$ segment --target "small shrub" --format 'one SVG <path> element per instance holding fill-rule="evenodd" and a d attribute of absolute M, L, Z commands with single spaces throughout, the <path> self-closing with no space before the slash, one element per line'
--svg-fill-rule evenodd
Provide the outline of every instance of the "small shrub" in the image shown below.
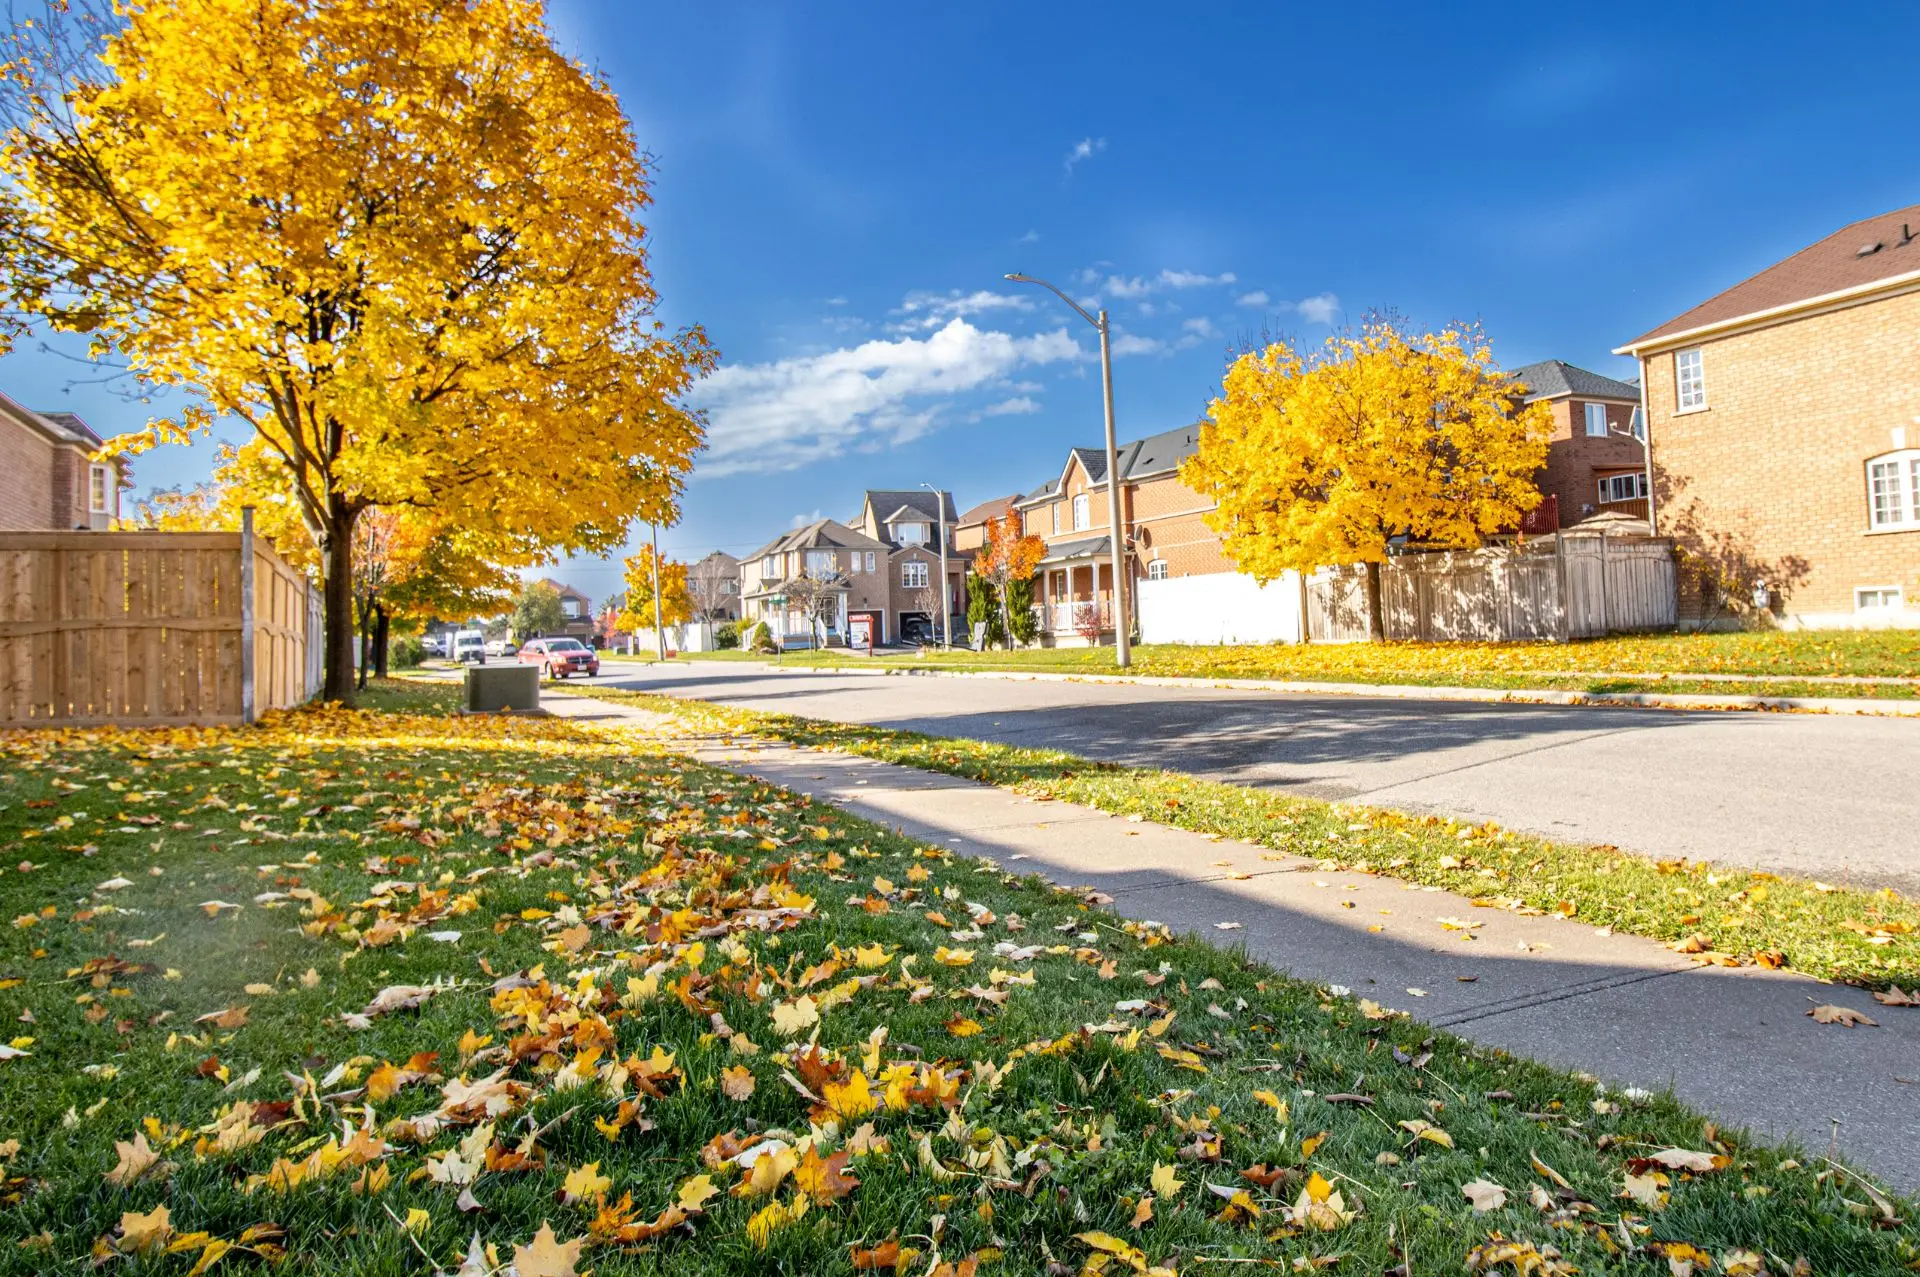
<path fill-rule="evenodd" d="M 412 668 L 421 665 L 424 659 L 424 651 L 421 639 L 416 636 L 406 635 L 391 639 L 389 649 L 389 662 L 392 667 L 401 668 Z"/>
<path fill-rule="evenodd" d="M 729 621 L 716 626 L 713 631 L 716 650 L 731 650 L 739 648 L 741 644 L 741 622 Z"/>
<path fill-rule="evenodd" d="M 755 622 L 744 634 L 741 641 L 746 650 L 765 653 L 775 653 L 777 649 L 769 627 L 765 622 Z"/>

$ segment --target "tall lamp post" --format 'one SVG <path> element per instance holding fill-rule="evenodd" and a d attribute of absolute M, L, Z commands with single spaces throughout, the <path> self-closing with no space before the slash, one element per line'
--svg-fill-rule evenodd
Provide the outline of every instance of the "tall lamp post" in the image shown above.
<path fill-rule="evenodd" d="M 1125 537 L 1121 522 L 1117 449 L 1114 414 L 1109 323 L 1106 309 L 1100 309 L 1095 317 L 1051 283 L 1019 273 L 1010 273 L 1003 277 L 1012 282 L 1035 284 L 1052 292 L 1098 331 L 1100 340 L 1105 417 L 1105 435 L 1111 558 L 1115 610 L 1114 623 L 1117 666 L 1124 669 L 1131 665 L 1130 615 L 1128 607 L 1129 585 L 1123 569 Z"/>
<path fill-rule="evenodd" d="M 662 612 L 660 562 L 658 546 L 658 525 L 656 521 L 651 527 L 653 606 L 658 660 L 664 663 L 666 658 Z"/>
<path fill-rule="evenodd" d="M 1620 430 L 1610 426 L 1609 433 L 1616 437 L 1623 436 L 1633 438 L 1643 449 L 1643 477 L 1647 487 L 1647 506 L 1649 534 L 1657 536 L 1657 528 L 1651 459 L 1650 434 L 1643 409 L 1636 409 L 1634 414 L 1635 422 L 1639 429 Z"/>
<path fill-rule="evenodd" d="M 945 497 L 940 490 L 925 482 L 919 485 L 927 489 L 936 497 L 939 541 L 940 591 L 942 607 L 942 646 L 951 647 L 951 593 L 948 575 L 946 526 L 944 516 Z"/>

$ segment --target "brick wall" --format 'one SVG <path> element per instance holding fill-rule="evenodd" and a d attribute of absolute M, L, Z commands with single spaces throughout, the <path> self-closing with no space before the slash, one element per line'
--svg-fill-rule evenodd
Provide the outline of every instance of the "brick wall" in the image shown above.
<path fill-rule="evenodd" d="M 1554 427 L 1550 442 L 1548 460 L 1537 481 L 1542 492 L 1558 495 L 1562 526 L 1596 513 L 1617 512 L 1645 515 L 1642 502 L 1601 503 L 1598 498 L 1598 479 L 1602 476 L 1643 470 L 1644 456 L 1639 442 L 1625 435 L 1605 438 L 1586 435 L 1585 401 L 1574 397 L 1550 401 Z M 1608 427 L 1623 432 L 1630 430 L 1634 404 L 1606 402 Z"/>
<path fill-rule="evenodd" d="M 52 500 L 54 490 L 53 471 L 55 451 L 64 451 L 38 432 L 7 418 L 0 417 L 0 531 L 59 530 L 67 526 L 55 522 Z"/>
<path fill-rule="evenodd" d="M 1785 596 L 1775 607 L 1793 624 L 1840 625 L 1893 621 L 1920 625 L 1920 529 L 1870 533 L 1865 468 L 1866 459 L 1901 447 L 1920 448 L 1920 368 L 1914 335 L 1920 332 L 1920 292 L 1907 294 L 1702 343 L 1707 408 L 1685 414 L 1676 410 L 1674 356 L 1671 349 L 1642 359 L 1652 426 L 1657 511 L 1661 534 L 1676 536 L 1685 548 L 1744 582 L 1763 579 Z M 1854 587 L 1900 585 L 1908 603 L 1904 617 L 1856 616 Z"/>
<path fill-rule="evenodd" d="M 1235 571 L 1234 565 L 1223 553 L 1219 537 L 1205 524 L 1204 517 L 1213 504 L 1183 483 L 1176 475 L 1170 474 L 1123 487 L 1127 506 L 1124 516 L 1134 535 L 1135 576 L 1145 579 L 1155 558 L 1165 561 L 1169 578 Z"/>

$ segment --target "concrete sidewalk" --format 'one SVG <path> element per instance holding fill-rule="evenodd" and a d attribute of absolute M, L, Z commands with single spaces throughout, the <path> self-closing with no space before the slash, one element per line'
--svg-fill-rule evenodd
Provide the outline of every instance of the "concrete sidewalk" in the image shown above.
<path fill-rule="evenodd" d="M 1470 1039 L 1628 1086 L 1672 1090 L 1698 1110 L 1771 1139 L 1792 1139 L 1817 1155 L 1832 1145 L 1905 1193 L 1920 1187 L 1920 1010 L 1883 1007 L 1863 992 L 1783 972 L 1702 967 L 1652 941 L 1606 933 L 1570 920 L 1474 907 L 1467 898 L 1382 878 L 1321 870 L 1315 862 L 1151 823 L 1134 823 L 1084 807 L 1027 798 L 991 786 L 838 753 L 683 735 L 678 744 L 703 761 L 770 781 L 924 840 L 1114 896 L 1114 910 L 1232 945 L 1296 977 L 1340 986 Z M 549 692 L 542 705 L 554 714 L 587 724 L 662 726 L 664 716 L 622 705 Z M 1814 1023 L 1805 1012 L 1824 1002 L 1856 1008 L 1883 1026 L 1851 1029 Z"/>

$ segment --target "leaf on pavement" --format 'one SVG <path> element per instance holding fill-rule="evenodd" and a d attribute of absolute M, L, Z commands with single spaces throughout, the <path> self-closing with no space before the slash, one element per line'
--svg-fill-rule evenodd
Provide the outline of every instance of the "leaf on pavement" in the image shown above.
<path fill-rule="evenodd" d="M 1833 1004 L 1826 1004 L 1813 1007 L 1806 1013 L 1819 1024 L 1835 1024 L 1845 1027 L 1863 1026 L 1868 1027 L 1878 1027 L 1877 1022 L 1866 1015 L 1849 1007 Z"/>

